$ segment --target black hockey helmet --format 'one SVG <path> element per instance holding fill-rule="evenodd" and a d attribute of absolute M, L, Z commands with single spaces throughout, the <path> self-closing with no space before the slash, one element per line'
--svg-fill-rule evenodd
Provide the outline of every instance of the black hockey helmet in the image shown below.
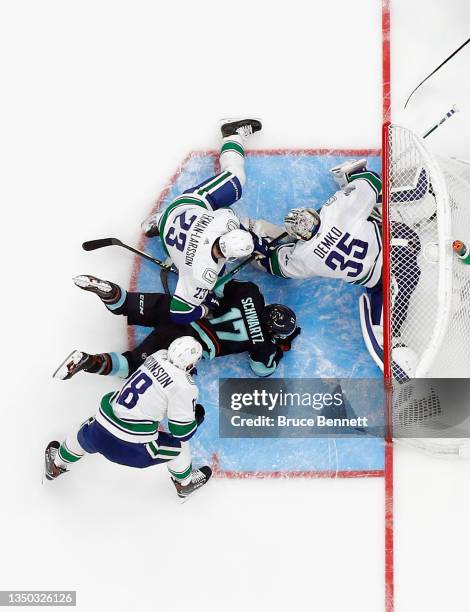
<path fill-rule="evenodd" d="M 296 327 L 296 316 L 293 310 L 286 306 L 281 304 L 270 304 L 265 306 L 261 315 L 261 323 L 273 338 L 285 338 L 291 335 L 294 331 Z"/>

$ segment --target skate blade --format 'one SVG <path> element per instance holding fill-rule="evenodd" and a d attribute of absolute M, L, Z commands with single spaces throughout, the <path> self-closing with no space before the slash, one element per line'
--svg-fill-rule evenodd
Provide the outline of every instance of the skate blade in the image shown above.
<path fill-rule="evenodd" d="M 69 378 L 70 373 L 67 365 L 71 362 L 75 365 L 77 365 L 83 356 L 82 352 L 78 350 L 74 350 L 66 357 L 53 374 L 52 376 L 54 379 L 65 380 Z"/>
<path fill-rule="evenodd" d="M 183 498 L 178 496 L 179 503 L 180 505 L 185 504 L 188 500 L 193 498 L 197 493 L 203 489 L 208 486 L 209 482 L 212 480 L 212 476 L 205 484 L 194 491 L 194 492 L 187 496 Z"/>
<path fill-rule="evenodd" d="M 228 117 L 219 119 L 219 126 L 220 128 L 225 124 L 243 120 L 247 119 L 259 121 L 262 125 L 262 121 L 261 117 L 257 116 L 249 115 L 242 115 L 244 116 L 232 117 Z"/>
<path fill-rule="evenodd" d="M 77 287 L 90 291 L 96 292 L 96 290 L 100 291 L 104 293 L 111 293 L 113 288 L 109 286 L 109 282 L 97 278 L 90 275 L 80 275 L 72 278 L 73 282 Z"/>

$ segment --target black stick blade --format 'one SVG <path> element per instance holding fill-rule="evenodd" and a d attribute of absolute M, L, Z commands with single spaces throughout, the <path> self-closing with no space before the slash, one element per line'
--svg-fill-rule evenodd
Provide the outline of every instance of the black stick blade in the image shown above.
<path fill-rule="evenodd" d="M 82 248 L 86 251 L 91 251 L 109 246 L 118 244 L 121 242 L 117 239 L 113 238 L 104 238 L 102 239 L 98 239 L 94 240 L 86 241 L 82 244 Z"/>

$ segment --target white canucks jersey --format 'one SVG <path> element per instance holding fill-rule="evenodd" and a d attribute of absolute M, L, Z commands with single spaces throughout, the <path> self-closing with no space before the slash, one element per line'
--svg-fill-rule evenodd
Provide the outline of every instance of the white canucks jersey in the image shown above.
<path fill-rule="evenodd" d="M 240 228 L 240 221 L 231 209 L 224 208 L 213 211 L 204 199 L 191 194 L 185 194 L 178 198 L 162 213 L 158 222 L 159 230 L 166 253 L 170 256 L 178 271 L 178 280 L 171 306 L 171 312 L 187 314 L 202 303 L 208 292 L 212 290 L 225 263 L 223 259 L 217 260 L 212 255 L 212 247 L 216 239 L 226 232 Z"/>
<path fill-rule="evenodd" d="M 162 420 L 167 416 L 169 432 L 181 440 L 187 440 L 195 433 L 197 426 L 194 413 L 198 394 L 198 389 L 190 374 L 185 372 L 168 361 L 166 350 L 159 350 L 148 357 L 138 370 L 130 377 L 119 391 L 106 395 L 101 402 L 100 410 L 96 416 L 97 421 L 115 436 L 129 442 L 145 443 L 158 440 L 158 428 Z"/>
<path fill-rule="evenodd" d="M 271 272 L 276 275 L 288 278 L 307 278 L 315 276 L 340 279 L 350 283 L 359 284 L 369 288 L 373 287 L 380 281 L 382 264 L 381 255 L 382 244 L 380 226 L 374 221 L 368 219 L 376 203 L 380 188 L 380 179 L 367 172 L 374 180 L 356 178 L 343 189 L 335 193 L 323 206 L 320 212 L 321 221 L 319 230 L 313 238 L 307 241 L 299 241 L 278 247 L 272 254 L 269 261 Z"/>

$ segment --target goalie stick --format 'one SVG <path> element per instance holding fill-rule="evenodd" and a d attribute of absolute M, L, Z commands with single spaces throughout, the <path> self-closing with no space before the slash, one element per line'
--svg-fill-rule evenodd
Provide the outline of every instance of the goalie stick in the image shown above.
<path fill-rule="evenodd" d="M 457 49 L 449 56 L 437 67 L 424 79 L 415 87 L 408 97 L 405 103 L 404 108 L 406 108 L 411 98 L 418 89 L 433 75 L 451 59 L 462 49 L 470 42 L 470 37 Z"/>

